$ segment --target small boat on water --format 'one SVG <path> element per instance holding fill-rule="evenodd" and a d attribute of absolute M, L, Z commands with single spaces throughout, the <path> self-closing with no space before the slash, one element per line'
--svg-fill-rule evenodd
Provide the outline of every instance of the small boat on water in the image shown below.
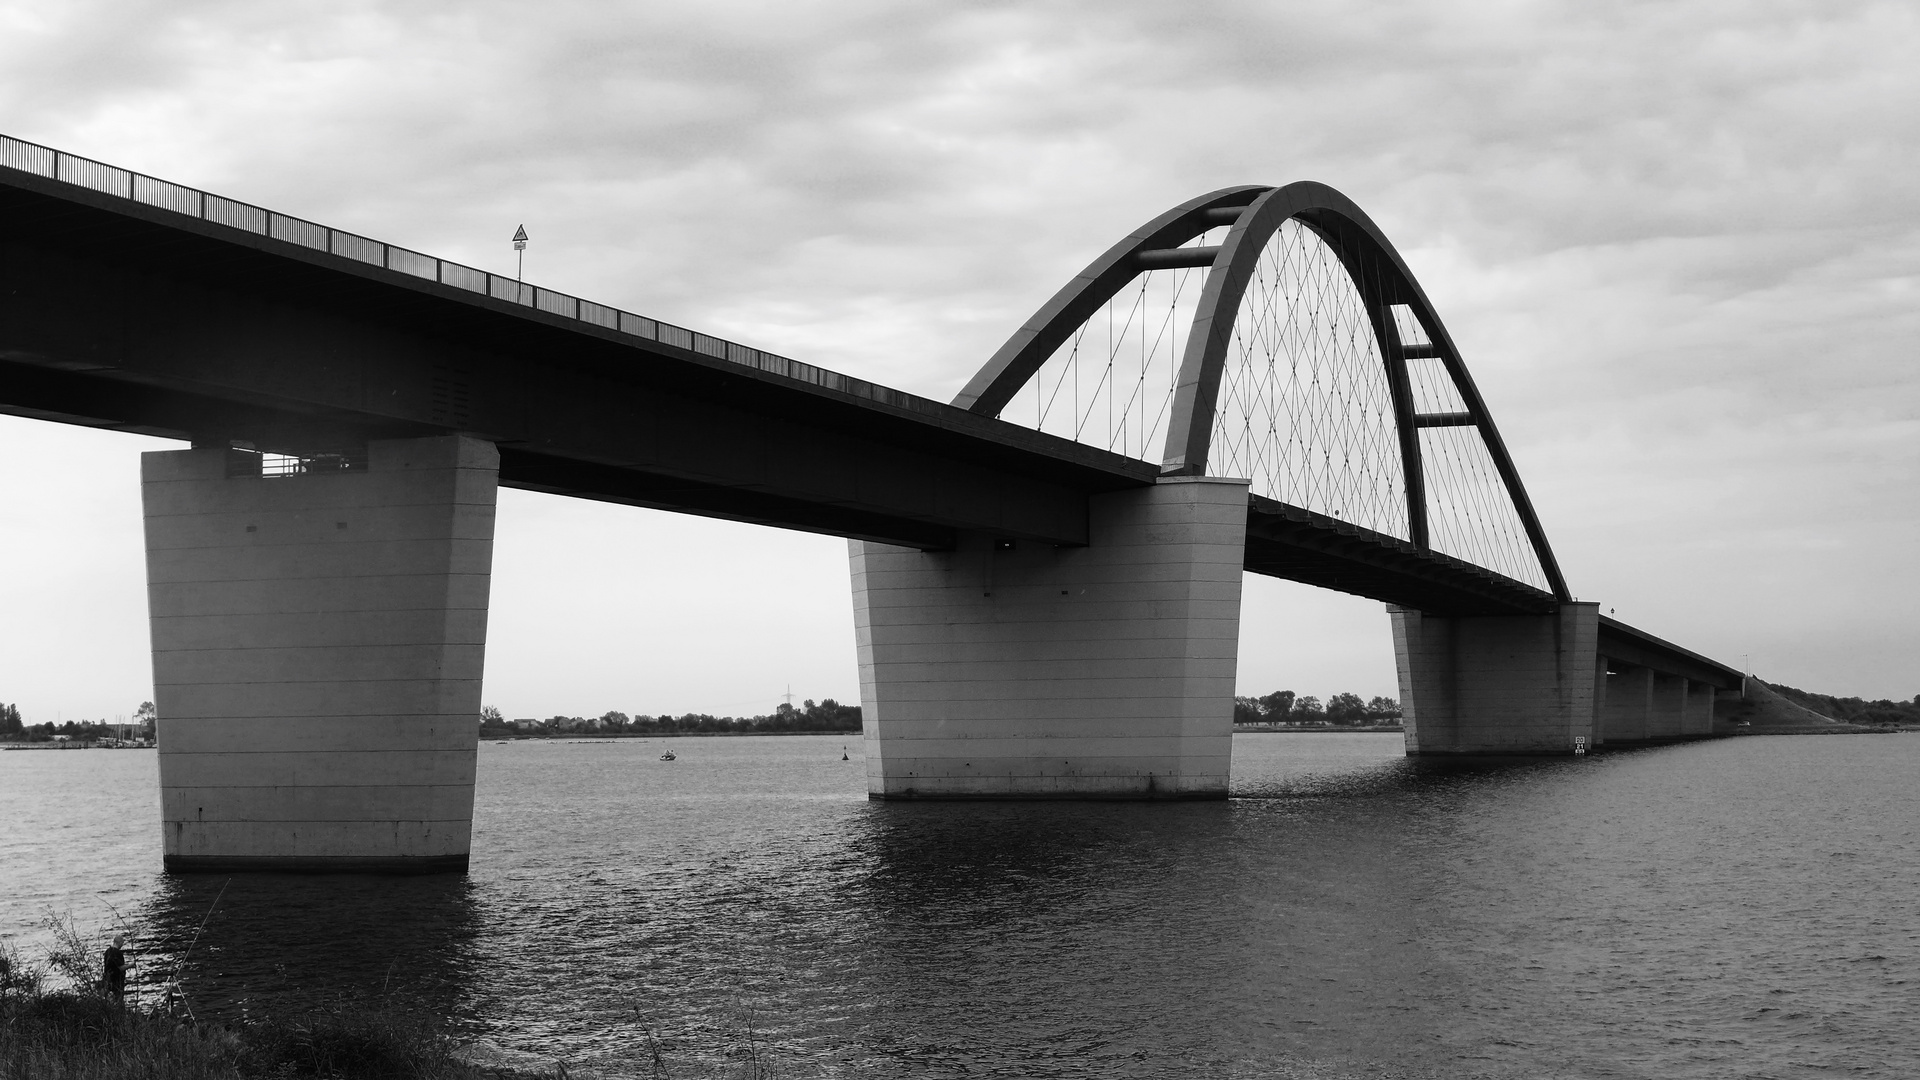
<path fill-rule="evenodd" d="M 660 756 L 659 760 L 664 761 L 672 761 L 676 760 L 676 755 L 669 749 Z"/>

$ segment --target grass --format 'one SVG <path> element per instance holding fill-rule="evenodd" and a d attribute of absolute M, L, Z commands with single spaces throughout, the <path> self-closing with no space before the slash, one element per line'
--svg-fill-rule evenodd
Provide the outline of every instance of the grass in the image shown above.
<path fill-rule="evenodd" d="M 454 1057 L 454 1043 L 432 1031 L 391 1015 L 348 1011 L 311 1014 L 232 1029 L 185 1023 L 169 1016 L 122 1006 L 102 996 L 64 991 L 36 992 L 0 996 L 0 1077 L 15 1080 L 248 1080 L 256 1078 L 334 1077 L 377 1080 L 475 1080 L 511 1075 L 476 1067 Z"/>
<path fill-rule="evenodd" d="M 0 991 L 0 1078 L 7 1080 L 295 1080 L 299 1078 L 340 1078 L 344 1080 L 575 1080 L 564 1062 L 538 1073 L 477 1065 L 458 1056 L 455 1042 L 424 1025 L 389 1013 L 343 1009 L 255 1023 L 235 1028 L 193 1024 L 160 1013 L 123 1006 L 100 994 L 15 989 Z M 686 1073 L 670 1067 L 657 1040 L 648 1032 L 642 1066 L 650 1076 L 723 1075 L 748 1080 L 771 1080 L 784 1074 L 749 1021 L 743 1044 L 731 1053 L 735 1065 L 723 1073 Z"/>
<path fill-rule="evenodd" d="M 355 1080 L 579 1080 L 563 1061 L 537 1072 L 478 1064 L 462 1055 L 460 1045 L 433 1025 L 395 1010 L 342 1004 L 233 1026 L 197 1023 L 176 985 L 167 994 L 168 1008 L 119 1003 L 106 993 L 96 966 L 104 941 L 77 928 L 71 917 L 49 913 L 45 922 L 54 939 L 39 963 L 29 962 L 0 941 L 0 1080 L 294 1080 L 300 1078 Z M 772 1080 L 785 1075 L 750 1008 L 723 1071 L 682 1071 L 697 1064 L 669 1061 L 666 1046 L 645 1023 L 639 1065 L 653 1078 L 723 1075 L 748 1080 Z"/>
<path fill-rule="evenodd" d="M 49 919 L 56 938 L 42 965 L 26 961 L 15 951 L 0 944 L 0 1077 L 4 1080 L 257 1080 L 261 1078 L 345 1078 L 373 1080 L 490 1080 L 519 1075 L 475 1066 L 456 1058 L 454 1041 L 421 1023 L 393 1013 L 341 1007 L 232 1028 L 201 1024 L 157 1010 L 126 1006 L 108 996 L 94 974 L 95 943 L 74 929 L 71 919 Z"/>

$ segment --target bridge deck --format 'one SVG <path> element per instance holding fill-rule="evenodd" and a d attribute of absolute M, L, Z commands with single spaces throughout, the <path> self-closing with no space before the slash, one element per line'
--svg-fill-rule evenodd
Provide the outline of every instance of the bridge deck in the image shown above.
<path fill-rule="evenodd" d="M 239 440 L 262 450 L 293 453 L 342 448 L 371 439 L 462 432 L 491 440 L 501 448 L 503 484 L 912 545 L 945 546 L 960 527 L 1061 543 L 1085 542 L 1085 494 L 1152 483 L 1155 467 L 712 337 L 527 287 L 521 300 L 501 297 L 497 276 L 482 291 L 46 178 L 0 167 L 4 293 L 0 295 L 0 361 L 5 367 L 0 409 L 14 413 L 205 442 Z M 265 228 L 338 248 L 329 229 L 271 215 Z M 604 311 L 639 334 L 555 310 Z M 440 275 L 477 273 L 445 263 Z"/>
<path fill-rule="evenodd" d="M 296 455 L 351 447 L 371 439 L 462 433 L 499 446 L 502 484 L 923 548 L 948 547 L 963 528 L 1070 546 L 1087 542 L 1087 496 L 1154 483 L 1158 467 L 693 331 L 283 215 L 0 136 L 0 412 Z M 1437 612 L 1494 613 L 1545 610 L 1551 596 L 1461 561 L 1262 498 L 1250 505 L 1246 569 Z"/>
<path fill-rule="evenodd" d="M 1555 610 L 1556 601 L 1552 594 L 1435 551 L 1419 549 L 1410 542 L 1258 496 L 1250 497 L 1246 566 L 1249 571 L 1311 584 L 1430 612 L 1463 615 L 1539 614 Z"/>
<path fill-rule="evenodd" d="M 1646 667 L 1726 690 L 1738 689 L 1743 685 L 1744 675 L 1740 670 L 1718 662 L 1612 618 L 1602 615 L 1600 619 L 1598 652 L 1612 661 Z"/>

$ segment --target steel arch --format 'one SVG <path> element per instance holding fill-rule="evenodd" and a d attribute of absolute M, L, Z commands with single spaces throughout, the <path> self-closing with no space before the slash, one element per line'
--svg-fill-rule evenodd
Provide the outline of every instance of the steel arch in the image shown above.
<path fill-rule="evenodd" d="M 980 415 L 996 416 L 1084 321 L 1145 271 L 1178 267 L 1209 268 L 1181 362 L 1161 466 L 1162 475 L 1205 475 L 1222 374 L 1242 298 L 1267 241 L 1289 220 L 1300 221 L 1334 251 L 1368 310 L 1390 388 L 1402 465 L 1410 542 L 1429 551 L 1425 481 L 1418 430 L 1426 426 L 1473 426 L 1481 437 L 1555 598 L 1566 602 L 1571 596 L 1536 513 L 1488 410 L 1437 312 L 1393 245 L 1358 205 L 1332 187 L 1311 180 L 1276 187 L 1255 185 L 1224 188 L 1177 205 L 1117 242 L 1058 292 L 1001 347 L 952 402 Z M 1406 361 L 1414 357 L 1439 359 L 1467 408 L 1465 414 L 1417 415 Z M 1425 329 L 1431 345 L 1403 344 L 1390 311 L 1395 304 L 1407 306 Z M 1221 225 L 1230 229 L 1218 247 L 1180 246 Z"/>

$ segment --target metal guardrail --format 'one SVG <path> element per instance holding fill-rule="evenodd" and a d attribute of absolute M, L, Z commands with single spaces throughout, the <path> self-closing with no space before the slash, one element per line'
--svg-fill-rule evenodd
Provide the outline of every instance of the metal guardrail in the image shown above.
<path fill-rule="evenodd" d="M 748 368 L 857 397 L 920 412 L 942 412 L 948 407 L 935 401 L 723 339 L 491 273 L 8 136 L 0 135 L 0 166 L 372 266 L 585 323 L 639 339 L 659 342 Z"/>

